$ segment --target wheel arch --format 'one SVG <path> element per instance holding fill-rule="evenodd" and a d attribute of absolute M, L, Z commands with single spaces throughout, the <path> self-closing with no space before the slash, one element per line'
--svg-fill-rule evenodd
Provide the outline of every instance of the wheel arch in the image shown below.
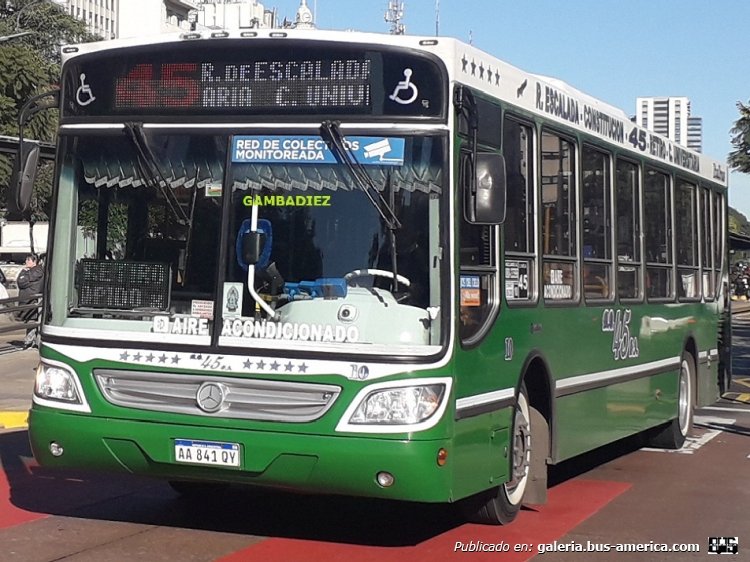
<path fill-rule="evenodd" d="M 698 402 L 698 376 L 700 365 L 697 342 L 693 333 L 687 335 L 683 344 L 681 355 L 687 352 L 692 356 L 693 364 L 692 380 L 690 381 L 692 386 L 693 392 L 691 397 L 693 406 L 697 406 Z"/>
<path fill-rule="evenodd" d="M 544 504 L 547 500 L 548 466 L 553 456 L 554 447 L 552 445 L 553 428 L 554 386 L 550 376 L 550 371 L 546 362 L 541 354 L 533 351 L 526 359 L 518 385 L 517 396 L 524 387 L 529 403 L 530 415 L 532 448 L 529 479 L 524 496 L 524 502 L 534 504 Z"/>

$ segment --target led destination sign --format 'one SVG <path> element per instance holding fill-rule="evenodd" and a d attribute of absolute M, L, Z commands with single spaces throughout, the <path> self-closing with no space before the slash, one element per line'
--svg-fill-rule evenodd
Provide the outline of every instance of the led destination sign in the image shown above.
<path fill-rule="evenodd" d="M 180 107 L 211 109 L 218 108 L 311 108 L 328 107 L 371 108 L 371 64 L 369 59 L 316 60 L 284 61 L 263 60 L 250 63 L 226 64 L 209 62 L 191 63 L 139 64 L 126 75 L 116 80 L 115 89 L 114 110 Z"/>
<path fill-rule="evenodd" d="M 99 52 L 73 58 L 64 67 L 64 118 L 73 118 L 147 115 L 151 117 L 191 114 L 208 116 L 265 115 L 308 115 L 344 114 L 385 116 L 441 117 L 445 112 L 446 87 L 443 68 L 431 57 L 415 52 L 380 47 L 343 45 L 328 43 L 228 39 L 214 42 L 184 42 L 160 47 L 157 53 L 141 47 Z"/>

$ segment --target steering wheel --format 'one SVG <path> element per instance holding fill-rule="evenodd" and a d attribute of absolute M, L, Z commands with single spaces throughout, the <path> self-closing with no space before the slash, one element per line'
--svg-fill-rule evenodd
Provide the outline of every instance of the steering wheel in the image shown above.
<path fill-rule="evenodd" d="M 385 270 L 375 269 L 359 269 L 350 272 L 343 276 L 348 285 L 354 279 L 361 277 L 369 276 L 384 277 L 392 279 L 394 278 L 393 272 Z M 396 278 L 399 283 L 409 287 L 411 284 L 410 280 L 401 275 L 395 275 Z"/>

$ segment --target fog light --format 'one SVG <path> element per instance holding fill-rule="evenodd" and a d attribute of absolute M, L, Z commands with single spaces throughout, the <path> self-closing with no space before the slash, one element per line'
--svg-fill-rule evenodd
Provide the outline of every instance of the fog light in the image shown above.
<path fill-rule="evenodd" d="M 62 446 L 55 442 L 51 442 L 49 446 L 50 451 L 53 456 L 58 457 L 62 456 L 64 452 L 64 450 Z"/>
<path fill-rule="evenodd" d="M 437 465 L 442 467 L 446 464 L 447 460 L 448 453 L 446 449 L 442 448 L 440 448 L 437 455 Z"/>
<path fill-rule="evenodd" d="M 383 488 L 387 488 L 393 485 L 395 481 L 395 479 L 393 475 L 387 472 L 379 472 L 376 476 L 377 483 Z"/>

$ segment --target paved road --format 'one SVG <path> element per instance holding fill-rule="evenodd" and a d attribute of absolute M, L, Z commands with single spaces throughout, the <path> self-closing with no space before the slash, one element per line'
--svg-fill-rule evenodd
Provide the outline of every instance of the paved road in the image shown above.
<path fill-rule="evenodd" d="M 103 475 L 79 471 L 61 473 L 38 468 L 31 456 L 24 428 L 0 430 L 0 561 L 5 562 L 154 562 L 245 562 L 250 561 L 277 562 L 381 562 L 400 559 L 409 562 L 547 560 L 551 562 L 616 561 L 750 560 L 750 487 L 746 481 L 750 470 L 750 388 L 750 313 L 734 316 L 735 374 L 732 389 L 719 403 L 696 412 L 696 426 L 688 446 L 680 452 L 642 449 L 636 439 L 626 440 L 558 466 L 551 473 L 550 503 L 537 509 L 524 509 L 512 526 L 501 528 L 466 524 L 445 508 L 345 498 L 289 495 L 281 493 L 232 492 L 192 501 L 181 498 L 162 482 L 125 475 Z M 26 416 L 37 355 L 33 349 L 0 356 L 2 384 L 0 421 L 14 415 Z M 739 555 L 718 557 L 708 554 L 710 537 L 740 537 Z M 676 552 L 687 545 L 698 545 L 698 553 Z M 617 554 L 618 545 L 643 550 Z M 578 548 L 588 548 L 588 553 L 570 552 Z M 664 545 L 673 552 L 656 551 Z"/>

